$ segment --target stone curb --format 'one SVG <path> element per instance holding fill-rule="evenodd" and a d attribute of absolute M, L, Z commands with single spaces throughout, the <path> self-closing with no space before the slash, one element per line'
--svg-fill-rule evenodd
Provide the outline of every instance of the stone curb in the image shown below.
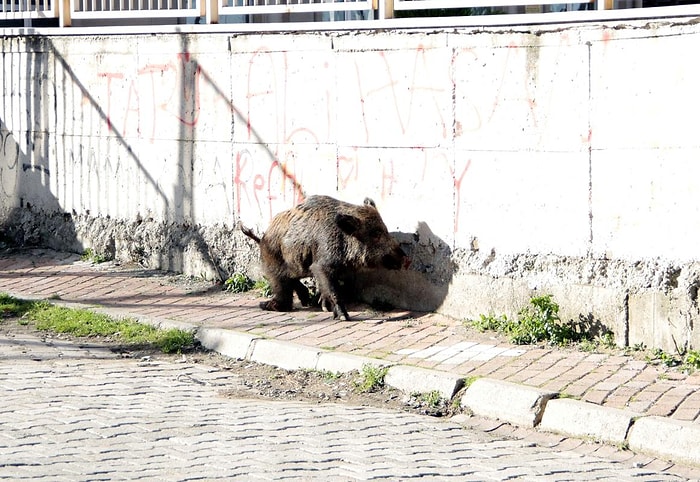
<path fill-rule="evenodd" d="M 259 337 L 245 333 L 241 333 L 223 329 L 201 327 L 196 332 L 196 337 L 205 348 L 215 351 L 230 358 L 243 359 L 248 359 L 250 356 L 250 349 L 254 340 L 258 339 Z"/>
<path fill-rule="evenodd" d="M 276 366 L 287 370 L 310 369 L 315 369 L 322 350 L 320 349 L 283 341 L 268 339 L 254 339 L 252 343 L 251 351 L 248 359 L 254 362 Z"/>
<path fill-rule="evenodd" d="M 581 438 L 590 438 L 600 442 L 604 442 L 612 444 L 622 444 L 626 441 L 629 429 L 637 415 L 624 410 L 600 406 L 587 402 L 570 399 L 552 399 L 547 402 L 545 408 L 539 428 L 543 430 Z"/>
<path fill-rule="evenodd" d="M 655 416 L 645 416 L 636 420 L 632 426 L 628 439 L 630 449 L 636 451 L 682 463 L 700 466 L 700 426 L 696 423 L 676 420 Z"/>
<path fill-rule="evenodd" d="M 324 351 L 320 354 L 315 369 L 324 371 L 346 373 L 355 370 L 361 372 L 364 366 L 368 365 L 376 367 L 384 367 L 393 365 L 393 363 L 388 362 L 378 359 L 349 354 Z"/>
<path fill-rule="evenodd" d="M 455 375 L 445 372 L 403 365 L 390 366 L 385 378 L 385 383 L 402 391 L 408 393 L 429 393 L 435 391 L 439 392 L 441 396 L 447 399 L 451 399 L 464 385 L 464 378 L 460 376 Z"/>
<path fill-rule="evenodd" d="M 478 378 L 466 390 L 461 401 L 461 405 L 469 409 L 476 415 L 499 419 L 518 425 L 533 428 L 540 422 L 547 402 L 559 393 L 546 391 L 535 388 L 504 381 L 485 378 Z"/>

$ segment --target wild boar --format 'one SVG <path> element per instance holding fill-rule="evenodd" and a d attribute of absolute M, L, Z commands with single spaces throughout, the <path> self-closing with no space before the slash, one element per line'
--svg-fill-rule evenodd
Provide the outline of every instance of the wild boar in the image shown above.
<path fill-rule="evenodd" d="M 367 197 L 361 206 L 350 204 L 327 196 L 313 195 L 292 209 L 277 214 L 262 237 L 258 238 L 251 230 L 241 226 L 242 231 L 260 245 L 262 267 L 271 287 L 273 295 L 271 300 L 260 303 L 261 309 L 273 311 L 291 311 L 293 303 L 293 292 L 296 292 L 303 306 L 308 306 L 310 299 L 309 292 L 299 279 L 314 276 L 320 297 L 320 304 L 324 310 L 332 310 L 334 319 L 348 320 L 349 316 L 339 293 L 339 280 L 363 267 L 374 268 L 400 269 L 408 266 L 409 260 L 395 239 L 391 237 L 373 201 Z"/>

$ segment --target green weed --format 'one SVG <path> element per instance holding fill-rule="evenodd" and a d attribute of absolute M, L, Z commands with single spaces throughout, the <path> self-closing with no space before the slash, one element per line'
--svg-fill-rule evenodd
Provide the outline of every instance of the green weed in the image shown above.
<path fill-rule="evenodd" d="M 272 295 L 272 291 L 271 287 L 269 283 L 266 279 L 262 279 L 255 282 L 252 289 L 259 291 L 261 295 L 265 297 L 269 297 Z"/>
<path fill-rule="evenodd" d="M 565 392 L 561 392 L 558 394 L 558 398 L 561 399 L 570 399 L 579 400 L 582 398 L 579 396 L 577 396 L 569 394 Z"/>
<path fill-rule="evenodd" d="M 693 370 L 700 369 L 700 351 L 694 350 L 690 350 L 685 354 L 684 361 L 684 365 Z"/>
<path fill-rule="evenodd" d="M 679 357 L 668 353 L 661 349 L 654 349 L 645 358 L 648 363 L 657 364 L 662 364 L 668 367 L 675 367 L 681 365 L 682 361 Z"/>
<path fill-rule="evenodd" d="M 88 261 L 97 264 L 98 264 L 113 260 L 112 259 L 111 255 L 98 253 L 91 248 L 87 248 L 82 254 L 80 259 L 84 261 Z"/>
<path fill-rule="evenodd" d="M 421 399 L 428 407 L 433 408 L 437 408 L 441 406 L 444 402 L 443 398 L 438 390 L 434 390 L 427 393 L 421 394 Z"/>
<path fill-rule="evenodd" d="M 320 370 L 320 374 L 324 381 L 328 382 L 332 381 L 337 380 L 342 377 L 342 373 L 338 372 L 334 372 L 327 370 Z"/>
<path fill-rule="evenodd" d="M 195 345 L 195 340 L 193 332 L 177 329 L 170 329 L 168 330 L 158 330 L 156 338 L 153 343 L 164 353 L 182 353 L 183 350 Z"/>
<path fill-rule="evenodd" d="M 555 345 L 564 345 L 581 338 L 571 324 L 562 323 L 559 317 L 559 305 L 553 301 L 550 294 L 531 298 L 530 303 L 518 312 L 517 319 L 511 320 L 505 315 L 498 317 L 492 315 L 486 316 L 481 314 L 479 320 L 468 320 L 468 324 L 481 331 L 492 330 L 506 335 L 513 344 L 535 344 L 542 341 Z"/>
<path fill-rule="evenodd" d="M 236 273 L 226 280 L 224 284 L 224 289 L 231 292 L 235 293 L 239 293 L 246 292 L 254 288 L 255 284 L 248 276 L 242 273 Z"/>
<path fill-rule="evenodd" d="M 609 349 L 617 348 L 616 347 L 613 333 L 607 332 L 594 338 L 590 338 L 583 334 L 579 335 L 578 345 L 579 349 L 585 352 L 597 352 L 600 348 Z"/>
<path fill-rule="evenodd" d="M 691 373 L 700 368 L 700 351 L 696 350 L 687 350 L 679 351 L 676 355 L 668 353 L 661 349 L 655 349 L 646 355 L 645 359 L 648 363 L 655 364 L 662 364 L 668 367 L 676 367 L 682 371 Z"/>
<path fill-rule="evenodd" d="M 464 388 L 467 388 L 471 386 L 474 382 L 480 378 L 480 376 L 470 376 L 464 378 Z"/>
<path fill-rule="evenodd" d="M 495 331 L 501 333 L 503 333 L 507 331 L 512 322 L 504 315 L 497 317 L 493 315 L 485 315 L 481 314 L 479 320 L 469 320 L 470 325 L 482 332 L 487 331 Z"/>
<path fill-rule="evenodd" d="M 374 392 L 384 387 L 384 379 L 388 371 L 389 367 L 380 367 L 369 364 L 364 364 L 358 378 L 354 382 L 354 386 L 359 392 L 364 393 Z"/>

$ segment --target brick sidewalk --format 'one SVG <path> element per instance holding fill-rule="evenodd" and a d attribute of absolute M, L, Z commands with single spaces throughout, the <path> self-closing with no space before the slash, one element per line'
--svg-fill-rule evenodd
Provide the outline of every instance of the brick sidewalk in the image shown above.
<path fill-rule="evenodd" d="M 700 422 L 700 373 L 686 375 L 662 366 L 653 366 L 625 355 L 587 353 L 576 350 L 512 345 L 466 329 L 460 321 L 435 314 L 402 312 L 378 313 L 357 308 L 349 310 L 352 322 L 333 321 L 330 314 L 316 310 L 301 309 L 291 313 L 264 312 L 257 307 L 260 299 L 251 294 L 235 295 L 198 283 L 173 283 L 172 278 L 157 272 L 134 268 L 128 269 L 110 264 L 95 265 L 82 261 L 76 255 L 45 250 L 0 253 L 0 291 L 20 297 L 59 297 L 62 301 L 102 306 L 127 314 L 174 320 L 215 328 L 222 328 L 339 352 L 343 352 L 453 373 L 467 377 L 485 376 L 562 393 L 607 407 L 622 408 L 641 414 L 664 416 L 679 420 Z"/>

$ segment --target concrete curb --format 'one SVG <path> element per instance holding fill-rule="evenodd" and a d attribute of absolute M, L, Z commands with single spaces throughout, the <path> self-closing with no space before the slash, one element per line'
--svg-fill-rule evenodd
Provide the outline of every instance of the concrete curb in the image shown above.
<path fill-rule="evenodd" d="M 276 366 L 287 370 L 310 369 L 316 369 L 318 358 L 323 350 L 306 346 L 283 341 L 267 339 L 257 339 L 252 342 L 251 352 L 248 359 L 254 362 Z"/>
<path fill-rule="evenodd" d="M 259 337 L 245 333 L 241 333 L 223 329 L 202 327 L 197 330 L 195 336 L 205 348 L 215 351 L 229 357 L 239 359 L 247 359 L 250 355 L 250 349 L 253 341 L 259 338 Z"/>
<path fill-rule="evenodd" d="M 547 401 L 559 395 L 555 392 L 551 392 L 499 380 L 481 378 L 474 381 L 467 389 L 461 401 L 461 405 L 471 410 L 474 414 L 503 420 L 518 425 L 533 428 L 541 421 Z"/>
<path fill-rule="evenodd" d="M 464 384 L 464 378 L 450 373 L 403 365 L 394 365 L 389 368 L 385 378 L 385 383 L 407 393 L 429 393 L 435 391 L 439 392 L 442 397 L 450 399 L 461 389 Z"/>
<path fill-rule="evenodd" d="M 591 438 L 597 441 L 613 444 L 622 444 L 626 441 L 629 429 L 635 418 L 640 415 L 623 410 L 599 406 L 591 403 L 570 399 L 552 399 L 547 402 L 539 428 L 543 430 L 581 438 Z"/>
<path fill-rule="evenodd" d="M 681 421 L 655 416 L 645 416 L 636 420 L 631 429 L 628 439 L 630 449 L 636 451 L 682 463 L 700 466 L 700 427 L 696 423 Z"/>
<path fill-rule="evenodd" d="M 392 363 L 377 359 L 349 354 L 324 351 L 320 354 L 315 369 L 322 370 L 337 373 L 335 372 L 345 373 L 356 370 L 361 372 L 365 365 L 369 365 L 377 367 L 384 367 L 394 365 Z"/>

